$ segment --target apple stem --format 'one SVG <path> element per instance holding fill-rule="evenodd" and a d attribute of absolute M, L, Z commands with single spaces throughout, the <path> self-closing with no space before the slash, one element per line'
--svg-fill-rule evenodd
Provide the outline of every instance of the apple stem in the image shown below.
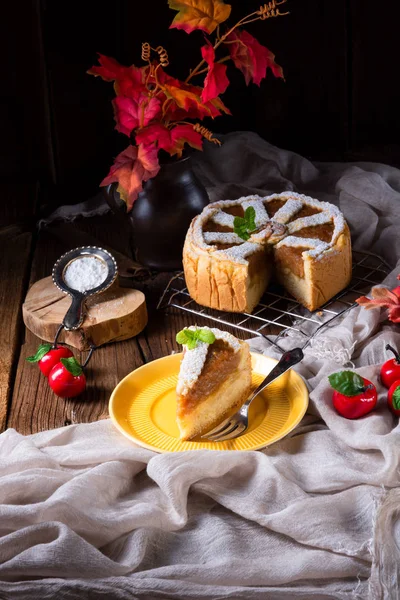
<path fill-rule="evenodd" d="M 82 369 L 86 367 L 89 361 L 90 360 L 93 353 L 96 348 L 96 346 L 92 344 L 91 343 L 90 350 L 86 359 L 82 365 L 81 364 Z"/>
<path fill-rule="evenodd" d="M 58 328 L 52 345 L 52 349 L 56 349 L 58 346 L 58 338 L 63 328 L 63 327 L 62 323 Z"/>
<path fill-rule="evenodd" d="M 385 347 L 386 351 L 389 351 L 393 353 L 395 357 L 396 362 L 399 364 L 400 364 L 400 355 L 397 350 L 393 348 L 390 344 L 387 344 Z"/>

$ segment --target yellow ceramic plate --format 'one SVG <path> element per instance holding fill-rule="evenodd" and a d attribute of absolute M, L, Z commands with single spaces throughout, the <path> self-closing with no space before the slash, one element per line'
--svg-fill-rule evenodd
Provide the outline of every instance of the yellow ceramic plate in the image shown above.
<path fill-rule="evenodd" d="M 176 405 L 176 396 L 175 391 L 182 354 L 175 354 L 151 362 L 130 373 L 119 383 L 112 393 L 109 404 L 109 413 L 114 424 L 122 434 L 143 447 L 159 452 L 173 452 L 202 449 L 221 450 L 255 450 L 265 447 L 282 438 L 298 425 L 305 413 L 308 405 L 308 391 L 303 379 L 295 371 L 290 370 L 269 386 L 252 402 L 249 413 L 249 427 L 243 435 L 235 439 L 224 442 L 196 441 L 184 442 L 180 441 L 178 428 L 175 421 Z M 257 387 L 278 361 L 252 352 L 253 386 Z"/>

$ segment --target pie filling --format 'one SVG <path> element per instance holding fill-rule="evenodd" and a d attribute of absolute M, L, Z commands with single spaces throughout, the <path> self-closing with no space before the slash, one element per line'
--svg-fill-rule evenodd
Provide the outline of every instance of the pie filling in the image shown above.
<path fill-rule="evenodd" d="M 226 380 L 229 375 L 236 370 L 240 361 L 240 353 L 234 351 L 232 347 L 223 340 L 217 340 L 209 346 L 207 356 L 201 373 L 196 383 L 181 400 L 178 410 L 178 417 L 182 418 L 196 406 L 217 390 Z"/>
<path fill-rule="evenodd" d="M 267 211 L 269 217 L 272 218 L 276 213 L 281 208 L 286 204 L 286 200 L 278 199 L 274 199 L 267 203 L 265 203 L 265 207 Z"/>
<path fill-rule="evenodd" d="M 291 271 L 297 276 L 304 279 L 304 261 L 301 254 L 309 249 L 304 247 L 281 246 L 281 247 L 275 249 L 275 260 L 278 268 L 282 270 L 288 269 Z"/>
<path fill-rule="evenodd" d="M 324 224 L 312 226 L 307 227 L 295 232 L 296 237 L 310 238 L 314 238 L 329 243 L 331 242 L 334 230 L 334 225 L 331 223 Z"/>
<path fill-rule="evenodd" d="M 230 215 L 235 216 L 243 217 L 244 215 L 244 210 L 243 206 L 239 205 L 238 205 L 233 206 L 224 208 L 223 211 L 224 212 Z"/>
<path fill-rule="evenodd" d="M 210 219 L 204 224 L 203 229 L 204 233 L 208 232 L 223 233 L 229 233 L 233 231 L 234 230 L 230 227 L 225 225 L 221 225 L 216 223 L 211 219 Z"/>
<path fill-rule="evenodd" d="M 251 280 L 256 274 L 260 273 L 264 274 L 266 270 L 270 265 L 268 258 L 270 253 L 268 247 L 263 246 L 260 250 L 250 255 L 248 260 L 249 264 L 249 268 L 248 273 Z"/>
<path fill-rule="evenodd" d="M 302 218 L 311 216 L 322 213 L 321 212 L 321 211 L 316 208 L 308 206 L 303 206 L 303 208 L 292 217 L 289 222 L 292 222 L 300 218 Z"/>
<path fill-rule="evenodd" d="M 239 245 L 240 244 L 232 244 L 214 243 L 213 246 L 218 250 L 226 250 L 230 248 L 232 248 Z"/>

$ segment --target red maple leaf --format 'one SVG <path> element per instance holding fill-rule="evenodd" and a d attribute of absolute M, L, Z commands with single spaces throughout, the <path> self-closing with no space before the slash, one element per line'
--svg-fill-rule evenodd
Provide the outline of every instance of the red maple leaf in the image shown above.
<path fill-rule="evenodd" d="M 205 115 L 209 116 L 209 112 L 206 106 L 202 103 L 201 98 L 202 88 L 179 80 L 170 76 L 160 67 L 157 72 L 158 81 L 164 87 L 164 93 L 159 95 L 162 103 L 167 99 L 172 100 L 167 106 L 167 113 L 174 120 L 180 120 L 186 118 L 199 118 L 199 114 Z"/>
<path fill-rule="evenodd" d="M 371 291 L 372 300 L 364 295 L 355 301 L 360 305 L 367 309 L 381 308 L 383 307 L 388 309 L 388 319 L 395 323 L 400 323 L 400 286 L 391 291 L 385 288 L 374 287 Z M 399 275 L 397 279 L 400 279 Z"/>
<path fill-rule="evenodd" d="M 86 72 L 95 76 L 99 76 L 106 81 L 114 81 L 114 88 L 117 95 L 122 95 L 136 98 L 140 94 L 145 91 L 145 81 L 148 69 L 148 66 L 140 68 L 133 66 L 127 67 L 119 63 L 115 59 L 99 54 L 99 60 L 100 66 L 94 66 Z"/>
<path fill-rule="evenodd" d="M 147 89 L 145 83 L 148 70 L 148 66 L 139 68 L 132 65 L 128 69 L 123 77 L 116 79 L 114 85 L 114 89 L 117 95 L 125 96 L 133 98 L 137 98 L 141 93 L 147 93 Z"/>
<path fill-rule="evenodd" d="M 207 40 L 207 44 L 201 48 L 202 57 L 208 63 L 208 71 L 204 83 L 204 88 L 201 95 L 202 102 L 207 102 L 216 98 L 226 90 L 229 85 L 229 79 L 227 78 L 226 71 L 227 67 L 224 65 L 219 63 L 215 63 L 215 52 L 211 43 Z"/>
<path fill-rule="evenodd" d="M 136 136 L 136 142 L 139 144 L 153 144 L 169 153 L 171 156 L 177 154 L 179 158 L 182 154 L 185 142 L 198 150 L 202 150 L 202 136 L 194 130 L 192 125 L 188 124 L 179 124 L 169 129 L 160 123 L 154 123 L 138 132 Z"/>
<path fill-rule="evenodd" d="M 176 152 L 181 157 L 183 149 L 185 143 L 198 150 L 202 150 L 203 139 L 201 134 L 195 131 L 192 125 L 188 124 L 179 124 L 172 128 L 171 133 L 171 138 L 173 145 L 170 152 L 175 154 Z"/>
<path fill-rule="evenodd" d="M 174 10 L 178 11 L 170 27 L 171 28 L 183 29 L 186 33 L 190 33 L 197 29 L 204 31 L 210 35 L 222 22 L 228 19 L 231 11 L 231 6 L 224 3 L 224 0 L 168 0 L 169 7 Z"/>
<path fill-rule="evenodd" d="M 189 117 L 189 113 L 194 114 L 201 114 L 204 116 L 209 114 L 209 111 L 201 100 L 201 95 L 202 89 L 195 86 L 186 85 L 176 80 L 175 84 L 168 83 L 164 85 L 164 90 L 168 99 L 172 99 L 178 108 L 183 109 L 186 113 L 188 119 Z"/>
<path fill-rule="evenodd" d="M 232 113 L 230 111 L 219 97 L 218 97 L 206 103 L 206 106 L 210 109 L 212 118 L 213 117 L 220 116 L 222 112 L 227 113 L 225 114 L 231 115 Z"/>
<path fill-rule="evenodd" d="M 172 101 L 166 104 L 165 115 L 170 121 L 179 121 L 189 119 L 202 119 L 205 117 L 213 117 L 220 116 L 222 111 L 230 115 L 230 112 L 220 99 L 216 98 L 210 101 L 203 102 L 201 96 L 203 91 L 202 87 L 183 82 L 170 76 L 160 67 L 157 72 L 157 76 L 159 81 L 162 86 L 172 86 L 184 92 L 188 92 L 189 99 L 186 100 L 186 104 L 182 107 L 183 92 L 180 96 L 179 102 L 169 94 L 159 94 L 162 106 L 168 98 Z"/>
<path fill-rule="evenodd" d="M 137 144 L 155 144 L 159 148 L 165 149 L 170 143 L 170 132 L 168 128 L 160 122 L 156 122 L 138 131 L 135 137 Z"/>
<path fill-rule="evenodd" d="M 187 105 L 187 109 L 181 108 L 174 102 L 167 104 L 166 113 L 171 121 L 180 121 L 190 119 L 202 119 L 206 117 L 218 116 L 220 114 L 214 106 L 210 106 L 209 102 L 205 103 L 191 102 Z"/>
<path fill-rule="evenodd" d="M 153 145 L 147 145 L 141 144 L 137 147 L 131 145 L 117 156 L 109 173 L 103 180 L 100 185 L 105 186 L 115 182 L 119 184 L 117 189 L 127 206 L 129 212 L 143 187 L 143 183 L 158 174 L 160 167 L 157 156 L 159 150 Z"/>
<path fill-rule="evenodd" d="M 146 126 L 154 119 L 161 115 L 161 103 L 159 99 L 155 97 L 149 99 L 145 94 L 141 94 L 137 99 L 119 96 L 113 100 L 114 112 L 114 116 L 117 124 L 116 129 L 129 137 L 133 129 Z"/>
<path fill-rule="evenodd" d="M 86 72 L 95 76 L 100 76 L 103 80 L 108 81 L 113 81 L 125 77 L 129 68 L 124 66 L 119 63 L 114 59 L 98 53 L 98 59 L 101 66 L 94 66 Z"/>
<path fill-rule="evenodd" d="M 206 102 L 205 102 L 200 105 L 192 105 L 186 110 L 180 108 L 174 103 L 170 103 L 167 107 L 165 115 L 169 118 L 170 121 L 180 121 L 190 119 L 202 120 L 205 117 L 209 117 L 214 118 L 220 116 L 223 112 L 230 115 L 231 113 L 227 107 L 224 104 L 220 98 L 215 98 Z M 201 93 L 201 88 L 198 87 L 199 93 Z M 163 104 L 163 99 L 160 100 Z"/>
<path fill-rule="evenodd" d="M 274 76 L 283 78 L 283 72 L 281 67 L 275 63 L 275 57 L 273 53 L 264 46 L 263 46 L 250 34 L 244 30 L 236 30 L 227 37 L 227 41 L 232 42 L 228 46 L 232 60 L 237 68 L 243 72 L 247 86 L 252 79 L 254 84 L 260 85 L 261 80 L 266 77 L 266 73 L 268 66 L 272 71 Z"/>

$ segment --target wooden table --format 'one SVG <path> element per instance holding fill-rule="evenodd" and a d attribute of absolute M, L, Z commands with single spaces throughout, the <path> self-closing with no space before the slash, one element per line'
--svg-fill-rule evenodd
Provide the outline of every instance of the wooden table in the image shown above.
<path fill-rule="evenodd" d="M 152 274 L 134 285 L 145 292 L 149 314 L 149 324 L 141 334 L 133 339 L 108 345 L 96 350 L 87 369 L 87 391 L 76 399 L 62 399 L 55 396 L 39 369 L 25 360 L 27 356 L 32 355 L 40 342 L 24 325 L 22 320 L 21 307 L 29 286 L 39 279 L 49 275 L 56 259 L 65 252 L 77 246 L 96 243 L 131 257 L 131 252 L 127 231 L 119 217 L 111 215 L 77 220 L 68 224 L 60 223 L 36 230 L 38 189 L 31 185 L 10 186 L 1 185 L 2 199 L 0 210 L 0 321 L 1 325 L 0 348 L 0 431 L 12 427 L 22 434 L 26 434 L 81 422 L 89 422 L 108 417 L 107 407 L 110 394 L 119 381 L 130 372 L 145 363 L 169 354 L 179 349 L 175 339 L 176 332 L 193 322 L 190 315 L 171 313 L 156 310 L 156 304 L 172 273 Z M 82 362 L 86 354 L 74 350 L 75 356 Z"/>

